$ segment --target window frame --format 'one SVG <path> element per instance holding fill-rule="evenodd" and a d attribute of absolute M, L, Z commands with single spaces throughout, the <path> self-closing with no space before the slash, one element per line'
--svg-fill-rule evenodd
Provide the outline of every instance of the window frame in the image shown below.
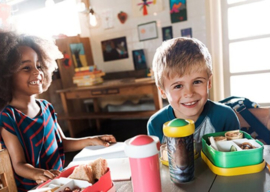
<path fill-rule="evenodd" d="M 224 85 L 224 97 L 228 97 L 231 96 L 230 88 L 231 82 L 231 77 L 234 76 L 246 75 L 255 74 L 270 73 L 270 70 L 251 71 L 245 72 L 238 72 L 232 73 L 230 72 L 230 68 L 229 57 L 230 59 L 229 47 L 230 43 L 239 42 L 243 41 L 254 40 L 262 38 L 270 37 L 270 34 L 263 35 L 259 35 L 250 37 L 241 38 L 230 40 L 228 34 L 228 9 L 232 7 L 250 4 L 250 3 L 254 3 L 264 1 L 262 0 L 248 0 L 241 2 L 231 4 L 227 4 L 227 0 L 221 0 L 220 3 L 221 8 L 221 12 L 222 24 L 221 23 L 222 29 L 222 38 L 223 58 L 223 65 Z M 262 106 L 270 106 L 270 97 L 269 99 L 269 103 L 259 103 L 261 107 Z M 238 95 L 241 96 L 243 95 Z M 249 96 L 244 96 L 247 97 Z M 257 102 L 259 101 L 254 101 Z"/>

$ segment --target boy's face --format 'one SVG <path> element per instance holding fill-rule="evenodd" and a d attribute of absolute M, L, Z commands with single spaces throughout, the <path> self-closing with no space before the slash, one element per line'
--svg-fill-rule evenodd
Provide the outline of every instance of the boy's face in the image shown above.
<path fill-rule="evenodd" d="M 164 89 L 159 88 L 160 91 L 163 98 L 167 98 L 168 101 L 172 107 L 177 118 L 190 119 L 196 121 L 200 115 L 208 98 L 208 92 L 212 85 L 211 80 L 211 76 L 210 78 L 205 70 L 201 72 L 193 72 L 186 75 L 181 76 L 183 77 L 176 76 L 170 79 L 164 76 Z"/>
<path fill-rule="evenodd" d="M 19 49 L 21 56 L 21 62 L 20 66 L 18 70 L 13 76 L 13 93 L 14 97 L 15 95 L 19 96 L 26 95 L 30 96 L 36 94 L 42 93 L 43 91 L 42 85 L 44 78 L 44 74 L 41 68 L 41 65 L 38 59 L 38 55 L 37 54 L 32 48 L 25 46 L 20 46 Z"/>

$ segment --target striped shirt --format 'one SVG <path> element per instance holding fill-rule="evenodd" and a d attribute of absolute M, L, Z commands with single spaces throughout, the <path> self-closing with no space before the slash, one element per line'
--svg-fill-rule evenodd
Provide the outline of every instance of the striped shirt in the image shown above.
<path fill-rule="evenodd" d="M 0 127 L 2 127 L 17 137 L 24 151 L 26 162 L 32 165 L 37 168 L 47 169 L 45 170 L 53 169 L 62 170 L 64 165 L 65 158 L 64 154 L 63 145 L 58 128 L 57 123 L 57 118 L 53 107 L 50 103 L 45 100 L 36 100 L 40 107 L 42 111 L 36 117 L 32 118 L 28 117 L 23 113 L 12 106 L 8 106 L 1 112 L 0 117 Z M 22 192 L 27 191 L 31 189 L 37 185 L 36 181 L 31 180 L 21 177 L 14 172 L 15 177 L 18 191 Z M 5 149 L 6 147 L 4 142 L 0 134 L 0 142 Z"/>

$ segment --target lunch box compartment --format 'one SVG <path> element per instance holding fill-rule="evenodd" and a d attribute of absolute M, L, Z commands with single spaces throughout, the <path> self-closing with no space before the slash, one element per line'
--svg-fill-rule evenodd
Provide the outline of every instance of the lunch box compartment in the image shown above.
<path fill-rule="evenodd" d="M 111 179 L 110 171 L 109 167 L 106 173 L 95 183 L 93 185 L 90 183 L 86 181 L 80 180 L 76 180 L 67 178 L 73 171 L 75 167 L 79 166 L 77 165 L 72 167 L 71 167 L 62 172 L 58 177 L 52 180 L 49 180 L 38 187 L 39 188 L 43 188 L 47 187 L 51 184 L 61 185 L 61 187 L 54 192 L 59 192 L 64 190 L 66 186 L 67 187 L 71 187 L 69 188 L 72 189 L 76 187 L 83 188 L 82 192 L 92 192 L 99 191 L 110 192 L 114 192 L 116 191 L 113 183 Z"/>
<path fill-rule="evenodd" d="M 255 165 L 259 164 L 263 162 L 263 149 L 264 149 L 263 145 L 260 141 L 256 140 L 255 140 L 247 133 L 243 131 L 239 131 L 243 133 L 243 138 L 246 138 L 252 145 L 256 142 L 256 146 L 260 146 L 260 147 L 253 149 L 249 149 L 245 150 L 224 152 L 213 149 L 210 145 L 209 139 L 208 138 L 212 136 L 214 137 L 219 136 L 224 136 L 227 131 L 223 132 L 219 132 L 215 133 L 207 134 L 202 137 L 202 150 L 207 157 L 215 166 L 223 168 L 231 168 L 244 166 Z M 242 142 L 245 140 L 239 141 L 242 139 L 238 139 L 234 141 L 236 143 Z M 220 142 L 217 142 L 219 146 Z M 223 141 L 221 142 L 226 142 L 227 141 Z M 232 140 L 229 142 L 233 141 L 235 140 Z"/>

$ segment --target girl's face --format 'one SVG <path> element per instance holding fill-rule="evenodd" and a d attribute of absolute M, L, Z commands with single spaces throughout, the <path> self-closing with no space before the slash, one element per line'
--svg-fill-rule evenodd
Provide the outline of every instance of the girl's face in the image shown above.
<path fill-rule="evenodd" d="M 22 46 L 18 48 L 21 55 L 21 64 L 18 70 L 13 76 L 13 95 L 25 95 L 29 96 L 42 93 L 43 91 L 42 85 L 44 78 L 44 74 L 41 67 L 37 53 L 31 48 L 27 46 Z"/>
<path fill-rule="evenodd" d="M 181 76 L 183 77 L 176 76 L 170 79 L 164 77 L 164 89 L 159 88 L 160 91 L 163 98 L 167 98 L 169 103 L 173 108 L 176 118 L 190 119 L 196 121 L 200 115 L 208 98 L 208 93 L 211 86 L 211 77 L 208 77 L 206 70 L 201 72 L 193 72 L 187 75 Z"/>

